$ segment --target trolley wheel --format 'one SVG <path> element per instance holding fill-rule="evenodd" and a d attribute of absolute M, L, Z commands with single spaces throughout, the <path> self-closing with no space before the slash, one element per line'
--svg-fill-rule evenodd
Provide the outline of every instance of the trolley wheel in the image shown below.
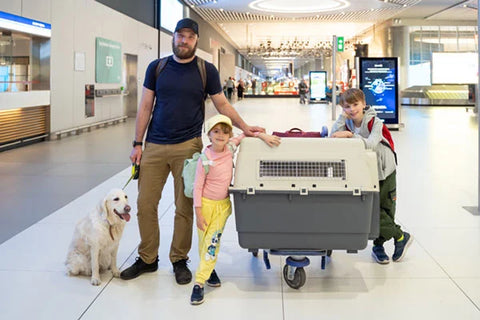
<path fill-rule="evenodd" d="M 258 249 L 251 249 L 251 252 L 254 257 L 258 257 Z"/>
<path fill-rule="evenodd" d="M 294 289 L 298 289 L 302 287 L 305 284 L 306 280 L 306 275 L 305 271 L 303 267 L 297 267 L 294 274 L 294 279 L 289 281 L 288 276 L 288 265 L 285 265 L 283 269 L 283 273 L 284 279 L 289 287 L 290 287 Z"/>

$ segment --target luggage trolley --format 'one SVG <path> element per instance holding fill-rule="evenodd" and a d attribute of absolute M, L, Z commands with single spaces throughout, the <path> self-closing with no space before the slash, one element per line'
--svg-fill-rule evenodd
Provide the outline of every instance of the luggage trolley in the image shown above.
<path fill-rule="evenodd" d="M 322 255 L 322 270 L 325 266 L 325 256 L 329 256 L 332 250 L 345 250 L 350 254 L 366 248 L 369 239 L 375 239 L 379 233 L 379 187 L 376 156 L 375 152 L 365 149 L 363 141 L 356 139 L 297 138 L 283 138 L 280 146 L 272 149 L 259 139 L 246 137 L 242 142 L 236 160 L 234 183 L 230 190 L 234 198 L 234 203 L 236 227 L 240 246 L 257 255 L 259 249 L 264 249 L 264 262 L 269 270 L 268 254 L 289 256 L 283 269 L 283 275 L 286 282 L 290 287 L 297 289 L 303 286 L 306 280 L 306 275 L 303 268 L 309 264 L 308 255 Z"/>

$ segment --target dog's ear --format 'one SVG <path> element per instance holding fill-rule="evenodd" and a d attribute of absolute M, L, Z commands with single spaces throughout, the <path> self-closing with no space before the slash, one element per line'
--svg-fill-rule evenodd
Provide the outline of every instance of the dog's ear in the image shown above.
<path fill-rule="evenodd" d="M 111 209 L 109 206 L 109 196 L 106 196 L 98 205 L 98 207 L 101 218 L 107 220 L 107 222 L 111 225 L 115 224 L 114 223 L 112 215 Z"/>

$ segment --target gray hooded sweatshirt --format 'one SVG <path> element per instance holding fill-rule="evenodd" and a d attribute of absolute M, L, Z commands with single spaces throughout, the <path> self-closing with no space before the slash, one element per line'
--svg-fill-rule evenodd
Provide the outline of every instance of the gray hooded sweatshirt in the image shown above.
<path fill-rule="evenodd" d="M 330 137 L 337 131 L 351 131 L 353 134 L 353 138 L 357 138 L 362 140 L 366 148 L 375 151 L 377 155 L 377 163 L 379 180 L 383 180 L 396 170 L 395 156 L 391 149 L 385 145 L 381 143 L 382 140 L 388 143 L 388 141 L 382 135 L 383 122 L 376 115 L 375 109 L 367 105 L 365 112 L 360 128 L 356 128 L 352 120 L 345 117 L 343 113 L 338 117 L 331 130 Z M 373 118 L 375 118 L 371 132 L 368 129 L 368 123 Z"/>

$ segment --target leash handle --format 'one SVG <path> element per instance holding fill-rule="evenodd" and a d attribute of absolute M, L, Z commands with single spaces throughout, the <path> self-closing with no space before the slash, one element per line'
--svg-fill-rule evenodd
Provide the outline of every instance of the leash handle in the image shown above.
<path fill-rule="evenodd" d="M 132 163 L 131 175 L 126 183 L 122 189 L 123 190 L 125 189 L 128 184 L 129 184 L 132 179 L 135 180 L 137 180 L 139 176 L 140 167 L 139 165 L 134 163 L 133 165 Z"/>

